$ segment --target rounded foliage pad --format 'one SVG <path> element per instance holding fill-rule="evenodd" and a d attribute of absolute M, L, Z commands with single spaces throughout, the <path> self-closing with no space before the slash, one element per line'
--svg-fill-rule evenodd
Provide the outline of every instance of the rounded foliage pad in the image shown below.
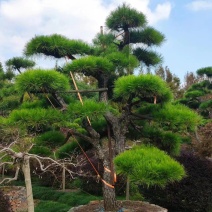
<path fill-rule="evenodd" d="M 115 83 L 115 87 L 114 91 L 115 97 L 123 97 L 127 99 L 131 97 L 137 97 L 142 100 L 153 102 L 154 97 L 158 98 L 157 99 L 157 102 L 166 102 L 171 100 L 172 96 L 172 94 L 166 83 L 158 76 L 150 75 L 152 74 L 146 74 L 148 75 L 144 75 L 134 76 L 135 75 L 126 76 L 119 78 Z"/>
<path fill-rule="evenodd" d="M 130 180 L 134 182 L 150 186 L 150 185 L 154 185 L 165 186 L 169 182 L 177 181 L 182 179 L 185 175 L 185 171 L 183 167 L 176 161 L 169 156 L 164 152 L 152 146 L 147 146 L 141 145 L 143 146 L 135 146 L 132 150 L 128 150 L 124 152 L 117 156 L 114 160 L 116 167 L 117 173 L 122 173 L 129 176 Z"/>

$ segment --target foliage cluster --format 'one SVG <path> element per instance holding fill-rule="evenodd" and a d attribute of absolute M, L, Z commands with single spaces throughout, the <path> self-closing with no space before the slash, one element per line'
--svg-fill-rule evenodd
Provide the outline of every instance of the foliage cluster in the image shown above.
<path fill-rule="evenodd" d="M 31 56 L 35 54 L 42 54 L 48 56 L 52 56 L 56 58 L 68 57 L 72 58 L 73 56 L 71 55 L 76 54 L 81 54 L 90 53 L 91 49 L 88 44 L 80 40 L 71 40 L 64 36 L 56 34 L 54 34 L 49 36 L 45 35 L 41 36 L 36 36 L 32 38 L 30 42 L 26 44 L 24 51 L 25 56 Z"/>
<path fill-rule="evenodd" d="M 102 72 L 102 71 L 106 74 L 108 74 L 112 72 L 114 68 L 112 63 L 107 59 L 102 57 L 90 56 L 87 57 L 84 57 L 77 60 L 75 60 L 71 63 L 67 64 L 64 68 L 68 74 L 70 71 L 75 72 L 80 72 L 84 74 L 86 75 L 84 76 L 90 76 L 90 75 L 98 77 L 98 72 Z"/>
<path fill-rule="evenodd" d="M 21 124 L 27 127 L 30 127 L 38 129 L 46 128 L 47 127 L 48 129 L 48 126 L 57 124 L 63 120 L 63 114 L 60 113 L 60 111 L 53 109 L 47 109 L 36 108 L 32 109 L 27 109 L 13 110 L 9 116 L 9 117 L 8 121 L 11 123 Z"/>
<path fill-rule="evenodd" d="M 162 122 L 166 125 L 166 129 L 172 130 L 175 132 L 184 132 L 188 130 L 189 131 L 193 131 L 197 125 L 201 123 L 202 119 L 202 117 L 198 115 L 197 114 L 197 113 L 191 110 L 187 107 L 183 105 L 179 104 L 166 104 L 164 107 L 157 111 L 158 110 L 153 111 L 153 115 L 157 121 Z"/>
<path fill-rule="evenodd" d="M 15 57 L 6 61 L 6 66 L 8 67 L 10 67 L 14 70 L 18 70 L 19 72 L 20 73 L 21 73 L 21 69 L 32 68 L 35 64 L 35 62 L 21 57 Z"/>
<path fill-rule="evenodd" d="M 135 76 L 133 75 L 120 77 L 115 83 L 114 95 L 117 97 L 123 97 L 127 99 L 131 96 L 146 100 L 149 100 L 149 102 L 153 102 L 155 97 L 157 98 L 157 102 L 167 102 L 171 100 L 172 99 L 172 95 L 169 89 L 163 80 L 159 77 L 148 74 L 149 75 L 145 75 Z"/>
<path fill-rule="evenodd" d="M 143 146 L 137 146 L 130 150 L 124 152 L 118 155 L 114 160 L 116 167 L 116 171 L 119 173 L 125 174 L 129 177 L 132 182 L 143 184 L 150 186 L 154 185 L 165 186 L 167 182 L 172 182 L 176 180 L 180 180 L 185 176 L 185 172 L 182 166 L 164 152 L 152 146 L 147 146 L 141 145 Z"/>
<path fill-rule="evenodd" d="M 32 93 L 41 92 L 47 92 L 47 93 L 64 91 L 68 89 L 70 87 L 69 84 L 68 78 L 64 76 L 65 75 L 59 73 L 54 70 L 48 70 L 44 71 L 39 69 L 37 70 L 28 70 L 23 73 L 16 78 L 16 85 L 19 91 L 22 92 L 34 92 Z"/>

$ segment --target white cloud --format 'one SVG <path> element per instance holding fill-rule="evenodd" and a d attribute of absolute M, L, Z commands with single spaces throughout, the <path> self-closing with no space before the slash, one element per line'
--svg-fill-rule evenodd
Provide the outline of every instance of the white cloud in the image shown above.
<path fill-rule="evenodd" d="M 149 22 L 153 24 L 157 23 L 160 20 L 168 19 L 170 15 L 172 7 L 170 2 L 166 2 L 162 4 L 158 4 L 156 7 L 155 11 L 151 12 L 150 10 L 149 12 Z"/>
<path fill-rule="evenodd" d="M 210 0 L 197 0 L 195 1 L 194 1 L 189 4 L 187 4 L 187 7 L 192 10 L 194 11 L 207 10 L 212 10 L 212 1 Z"/>
<path fill-rule="evenodd" d="M 105 20 L 109 13 L 119 5 L 123 3 L 123 0 L 110 0 L 110 4 L 103 0 L 76 0 L 78 1 L 70 0 L 7 0 L 3 1 L 0 1 L 0 59 L 8 59 L 12 57 L 21 55 L 25 44 L 35 35 L 59 33 L 73 39 L 81 39 L 90 42 L 99 30 L 101 25 L 104 25 Z M 150 25 L 154 24 L 161 20 L 167 19 L 169 17 L 171 10 L 171 5 L 168 1 L 164 3 L 158 4 L 154 10 L 149 9 L 150 0 L 125 0 L 126 3 L 140 11 L 141 11 L 146 15 Z"/>

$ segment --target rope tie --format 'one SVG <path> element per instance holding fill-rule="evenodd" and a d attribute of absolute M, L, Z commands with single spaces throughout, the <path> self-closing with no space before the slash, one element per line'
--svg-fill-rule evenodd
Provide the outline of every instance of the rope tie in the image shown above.
<path fill-rule="evenodd" d="M 71 133 L 72 135 L 75 139 L 78 145 L 85 156 L 89 162 L 96 173 L 97 174 L 97 178 L 98 182 L 100 180 L 107 186 L 114 189 L 114 186 L 108 183 L 104 180 L 103 179 L 100 175 L 98 171 L 97 171 L 95 167 L 85 152 L 75 137 L 71 131 Z M 72 79 L 75 89 L 78 91 L 78 88 L 75 80 L 73 75 L 71 71 L 70 70 L 70 75 Z M 83 102 L 80 92 L 77 92 L 78 96 L 79 99 L 82 105 L 83 105 Z M 87 115 L 87 120 L 90 126 L 91 126 L 91 123 L 89 118 Z M 105 168 L 111 172 L 110 170 L 105 167 L 103 168 Z M 114 179 L 116 179 L 115 176 L 114 174 Z M 66 63 L 67 63 L 67 59 L 65 58 L 66 59 Z M 115 180 L 114 181 L 115 183 Z"/>
<path fill-rule="evenodd" d="M 87 155 L 80 144 L 79 143 L 71 131 L 70 131 L 73 137 L 76 141 L 81 150 L 88 161 L 96 173 L 97 175 L 97 181 L 101 180 L 105 185 L 111 188 L 114 188 L 114 186 L 108 183 L 104 180 L 103 179 L 100 175 L 99 173 L 92 162 Z M 110 171 L 110 170 L 105 167 L 104 168 L 106 169 Z"/>

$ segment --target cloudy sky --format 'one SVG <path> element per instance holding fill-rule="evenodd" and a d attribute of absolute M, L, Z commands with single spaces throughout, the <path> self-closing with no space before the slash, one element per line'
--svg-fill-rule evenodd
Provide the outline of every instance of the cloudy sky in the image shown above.
<path fill-rule="evenodd" d="M 25 45 L 30 39 L 36 35 L 47 35 L 55 33 L 64 35 L 72 39 L 81 39 L 90 43 L 102 25 L 104 26 L 105 20 L 111 11 L 124 2 L 144 13 L 147 17 L 149 24 L 166 35 L 166 41 L 161 47 L 156 49 L 162 54 L 164 59 L 163 66 L 168 66 L 170 70 L 182 79 L 187 72 L 195 72 L 197 69 L 208 66 L 212 66 L 212 10 L 212 0 L 116 0 L 23 0 L 0 0 L 0 60 L 3 65 L 7 59 L 18 56 L 22 56 L 23 49 Z M 50 61 L 46 60 L 36 60 L 39 66 L 47 67 L 56 61 Z"/>

